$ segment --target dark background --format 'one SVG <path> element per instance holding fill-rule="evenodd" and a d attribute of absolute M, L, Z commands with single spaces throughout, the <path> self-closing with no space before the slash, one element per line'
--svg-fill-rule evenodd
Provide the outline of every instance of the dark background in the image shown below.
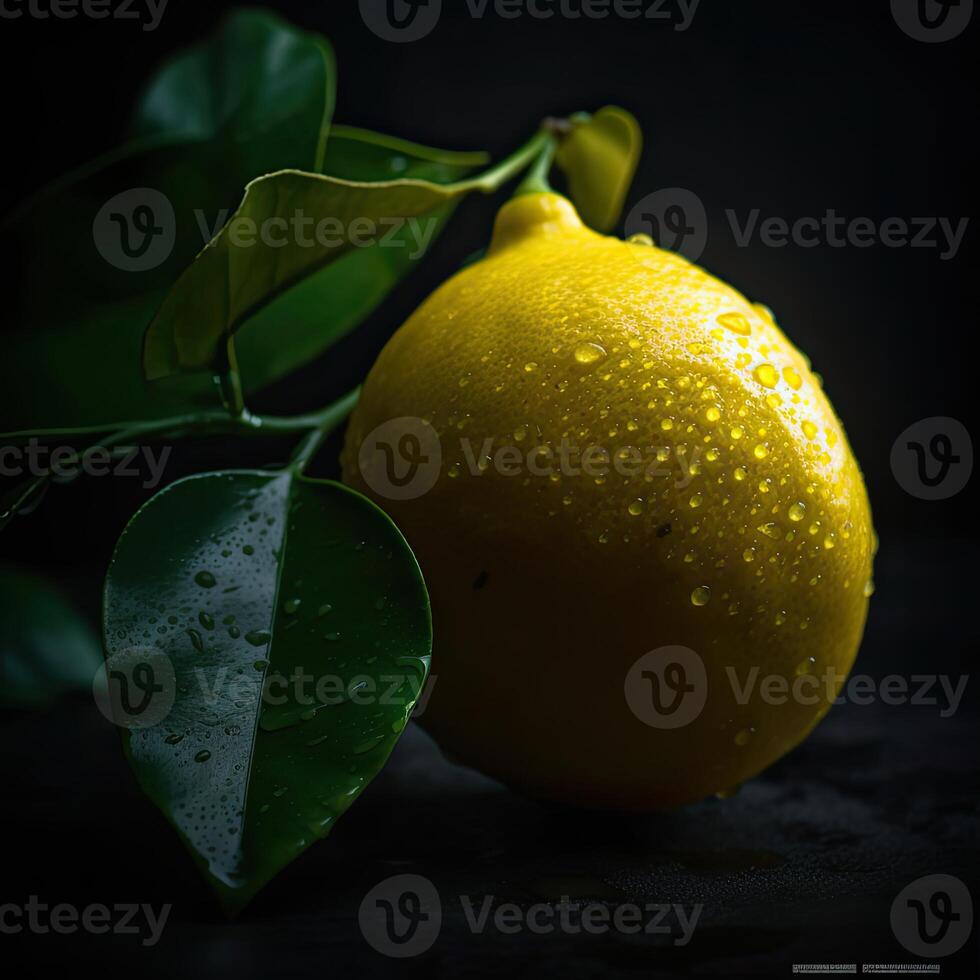
<path fill-rule="evenodd" d="M 225 927 L 168 827 L 136 790 L 112 733 L 88 704 L 3 720 L 3 838 L 11 848 L 0 898 L 38 893 L 54 902 L 173 901 L 173 925 L 153 952 L 103 939 L 0 941 L 33 958 L 38 973 L 79 956 L 164 976 L 195 969 L 213 975 L 296 975 L 356 969 L 364 975 L 484 976 L 523 964 L 538 975 L 788 975 L 793 961 L 912 961 L 888 929 L 888 907 L 897 890 L 919 875 L 945 871 L 977 885 L 977 696 L 970 689 L 958 715 L 944 720 L 931 707 L 840 706 L 806 744 L 724 804 L 713 800 L 671 815 L 639 820 L 545 811 L 443 761 L 419 732 L 410 733 L 384 776 L 335 833 L 262 894 L 242 924 Z M 916 42 L 897 28 L 886 0 L 847 4 L 703 0 L 685 33 L 659 21 L 471 18 L 462 0 L 446 0 L 441 22 L 425 40 L 392 45 L 366 30 L 353 1 L 267 3 L 300 26 L 326 33 L 336 48 L 340 77 L 336 120 L 447 148 L 489 150 L 499 159 L 533 132 L 541 118 L 617 102 L 639 117 L 647 145 L 626 207 L 660 187 L 689 187 L 706 205 L 710 231 L 701 264 L 775 311 L 780 323 L 821 374 L 866 475 L 881 544 L 868 633 L 857 667 L 872 675 L 970 672 L 976 648 L 975 504 L 971 487 L 948 501 L 924 502 L 905 492 L 891 474 L 888 455 L 901 430 L 924 416 L 952 416 L 973 428 L 977 236 L 972 221 L 957 257 L 943 261 L 938 248 L 737 246 L 724 209 L 793 219 L 834 210 L 848 218 L 969 217 L 975 161 L 977 17 L 959 38 L 939 45 Z M 171 0 L 158 31 L 146 34 L 133 22 L 0 20 L 0 89 L 5 93 L 0 211 L 118 140 L 136 92 L 162 58 L 211 30 L 230 3 Z M 402 965 L 375 955 L 356 932 L 356 904 L 371 884 L 402 869 L 427 875 L 449 891 L 534 901 L 548 882 L 574 878 L 580 891 L 704 903 L 711 922 L 684 953 L 607 939 L 472 937 L 453 921 L 431 954 Z M 95 620 L 102 577 L 120 529 L 145 496 L 131 481 L 83 481 L 51 492 L 40 511 L 4 532 L 0 557 L 53 576 Z M 387 337 L 423 297 L 487 240 L 497 200 L 466 201 L 426 262 L 357 333 L 295 379 L 260 396 L 254 408 L 282 412 L 315 408 L 364 374 Z M 241 452 L 214 446 L 179 453 L 174 474 L 243 458 Z M 976 976 L 976 936 L 943 976 Z M 258 461 L 268 461 L 269 447 L 248 446 Z"/>

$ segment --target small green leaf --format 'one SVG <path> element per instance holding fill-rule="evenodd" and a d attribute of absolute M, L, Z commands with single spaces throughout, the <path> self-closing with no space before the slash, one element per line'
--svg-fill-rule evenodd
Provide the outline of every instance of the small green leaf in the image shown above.
<path fill-rule="evenodd" d="M 606 106 L 589 118 L 579 121 L 573 120 L 573 129 L 559 146 L 556 161 L 567 177 L 570 195 L 584 221 L 597 231 L 608 232 L 615 226 L 637 166 L 642 146 L 642 133 L 634 116 L 624 109 L 614 106 Z"/>
<path fill-rule="evenodd" d="M 108 658 L 150 644 L 173 666 L 177 696 L 169 715 L 154 726 L 126 731 L 127 754 L 144 789 L 178 831 L 226 908 L 236 912 L 270 879 L 314 841 L 324 835 L 382 767 L 406 723 L 428 673 L 432 623 L 424 584 L 411 550 L 389 519 L 372 502 L 337 483 L 311 480 L 288 472 L 230 471 L 180 480 L 156 496 L 136 514 L 118 543 L 106 580 L 104 626 Z"/>
<path fill-rule="evenodd" d="M 0 660 L 2 679 L 0 683 L 0 705 L 21 708 L 47 706 L 68 693 L 84 691 L 91 693 L 93 682 L 102 660 L 98 639 L 91 628 L 49 583 L 32 575 L 3 565 L 0 569 L 0 620 L 4 627 L 0 640 Z"/>
<path fill-rule="evenodd" d="M 261 177 L 248 185 L 242 204 L 229 222 L 177 281 L 146 332 L 144 350 L 144 372 L 150 381 L 181 372 L 211 370 L 227 340 L 244 322 L 285 291 L 364 245 L 385 249 L 384 236 L 391 232 L 407 234 L 419 245 L 435 231 L 436 215 L 478 185 L 468 180 L 446 185 L 415 179 L 363 182 L 289 170 Z M 299 234 L 280 234 L 281 224 L 296 218 L 316 223 Z M 272 241 L 264 241 L 260 229 L 270 229 L 272 221 L 281 223 Z M 321 235 L 321 222 L 330 222 Z"/>

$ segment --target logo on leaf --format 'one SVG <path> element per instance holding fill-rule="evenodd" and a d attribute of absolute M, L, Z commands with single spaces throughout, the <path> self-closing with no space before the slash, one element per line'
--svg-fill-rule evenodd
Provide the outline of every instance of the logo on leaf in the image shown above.
<path fill-rule="evenodd" d="M 168 716 L 176 700 L 176 681 L 173 665 L 169 658 L 158 649 L 150 647 L 135 647 L 121 650 L 109 656 L 97 672 L 93 684 L 93 693 L 100 712 L 112 723 L 128 729 L 142 729 L 154 727 Z"/>

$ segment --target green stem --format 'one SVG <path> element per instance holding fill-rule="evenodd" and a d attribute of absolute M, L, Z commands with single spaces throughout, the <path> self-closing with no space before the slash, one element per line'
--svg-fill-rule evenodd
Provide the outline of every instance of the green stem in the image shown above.
<path fill-rule="evenodd" d="M 497 190 L 502 184 L 522 171 L 537 158 L 553 138 L 547 128 L 543 128 L 511 155 L 481 174 L 468 180 L 461 182 L 461 186 L 479 190 L 485 193 L 491 193 Z"/>
<path fill-rule="evenodd" d="M 47 429 L 23 430 L 0 434 L 0 441 L 22 441 L 32 439 L 69 438 L 112 433 L 102 444 L 118 443 L 121 438 L 135 437 L 150 438 L 174 434 L 280 434 L 284 435 L 304 433 L 317 427 L 325 416 L 334 409 L 332 405 L 319 411 L 295 416 L 264 416 L 249 414 L 243 417 L 230 417 L 226 411 L 208 410 L 151 421 L 130 421 L 65 429 Z"/>
<path fill-rule="evenodd" d="M 222 401 L 229 414 L 237 418 L 243 418 L 247 416 L 233 336 L 229 336 L 226 345 L 224 362 L 219 372 L 215 376 L 221 395 Z"/>
<path fill-rule="evenodd" d="M 304 415 L 281 417 L 262 417 L 245 413 L 237 417 L 230 416 L 227 412 L 207 411 L 148 422 L 126 423 L 115 426 L 94 426 L 63 430 L 48 429 L 2 434 L 0 439 L 37 438 L 48 436 L 96 435 L 111 432 L 105 438 L 70 457 L 63 465 L 75 464 L 88 452 L 95 448 L 109 449 L 115 446 L 120 451 L 132 440 L 151 438 L 178 438 L 190 434 L 252 433 L 287 434 L 306 433 L 294 453 L 290 463 L 296 473 L 302 473 L 326 438 L 348 416 L 361 394 L 358 387 L 324 408 Z M 16 512 L 22 508 L 51 477 L 49 473 L 31 481 L 14 491 L 9 504 L 0 503 L 0 531 Z"/>
<path fill-rule="evenodd" d="M 360 395 L 360 388 L 356 388 L 321 413 L 319 423 L 298 446 L 289 462 L 295 473 L 303 473 L 322 444 L 334 429 L 349 415 Z"/>
<path fill-rule="evenodd" d="M 531 167 L 515 191 L 514 196 L 532 193 L 552 193 L 552 188 L 548 180 L 548 176 L 552 167 L 558 144 L 556 137 L 550 131 L 546 133 L 547 137 Z"/>
<path fill-rule="evenodd" d="M 0 530 L 4 527 L 18 512 L 26 506 L 40 489 L 51 479 L 49 474 L 44 476 L 34 477 L 18 487 L 13 493 L 8 504 L 0 503 Z"/>

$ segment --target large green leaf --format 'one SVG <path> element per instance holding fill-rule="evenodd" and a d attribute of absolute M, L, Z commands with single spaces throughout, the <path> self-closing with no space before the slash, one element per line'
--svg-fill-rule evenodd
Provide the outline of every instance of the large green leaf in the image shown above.
<path fill-rule="evenodd" d="M 311 360 L 360 323 L 425 254 L 416 250 L 407 225 L 383 247 L 378 243 L 354 250 L 302 281 L 251 317 L 241 328 L 236 341 L 239 362 L 246 387 L 250 391 L 287 374 L 297 366 Z M 378 182 L 398 176 L 447 183 L 457 181 L 488 161 L 485 153 L 459 153 L 431 148 L 357 128 L 335 125 L 331 130 L 323 170 L 334 177 Z M 429 245 L 439 236 L 454 207 L 450 205 L 428 214 Z M 167 379 L 160 384 L 190 383 L 194 374 Z"/>
<path fill-rule="evenodd" d="M 412 552 L 390 520 L 365 498 L 336 483 L 310 480 L 287 472 L 236 471 L 206 474 L 177 482 L 153 498 L 133 519 L 118 543 L 106 581 L 104 625 L 108 661 L 149 646 L 172 664 L 177 695 L 169 714 L 156 725 L 126 730 L 127 754 L 145 791 L 174 825 L 227 908 L 235 912 L 292 859 L 328 831 L 384 763 L 406 723 L 428 671 L 432 627 L 425 588 Z M 297 676 L 304 682 L 268 686 L 271 679 Z"/>
<path fill-rule="evenodd" d="M 0 361 L 0 388 L 4 401 L 0 424 L 5 429 L 107 422 L 118 418 L 159 417 L 181 407 L 215 400 L 209 380 L 200 378 L 175 390 L 149 391 L 142 382 L 139 355 L 142 334 L 166 289 L 240 200 L 244 184 L 261 174 L 286 167 L 319 168 L 323 164 L 326 138 L 334 101 L 335 77 L 332 52 L 324 39 L 300 32 L 270 14 L 247 11 L 231 15 L 213 39 L 175 59 L 150 83 L 135 112 L 131 142 L 52 185 L 21 208 L 5 227 L 5 243 L 18 270 L 19 296 L 11 298 L 12 347 Z M 139 196 L 139 187 L 161 192 L 174 211 L 172 218 L 158 207 L 157 224 L 173 228 L 173 246 L 168 256 L 143 272 L 116 267 L 96 243 L 93 224 L 103 207 L 123 191 L 132 194 L 118 206 L 123 216 Z"/>
<path fill-rule="evenodd" d="M 18 213 L 12 227 L 31 260 L 26 264 L 25 301 L 21 314 L 31 326 L 76 319 L 79 309 L 167 288 L 208 239 L 208 233 L 239 202 L 244 185 L 257 176 L 285 168 L 320 169 L 336 92 L 333 54 L 324 39 L 302 33 L 270 15 L 249 10 L 229 17 L 213 38 L 166 65 L 148 86 L 136 108 L 131 130 L 132 144 L 83 169 L 79 179 L 62 181 Z M 157 219 L 172 226 L 176 238 L 168 258 L 144 272 L 117 268 L 98 247 L 92 226 L 101 208 L 115 195 L 138 187 L 161 192 L 173 208 L 173 220 Z"/>
<path fill-rule="evenodd" d="M 0 643 L 0 705 L 20 708 L 45 706 L 69 692 L 91 691 L 94 678 L 102 661 L 97 638 L 91 628 L 50 584 L 36 576 L 0 565 L 0 622 L 4 623 Z"/>
<path fill-rule="evenodd" d="M 244 10 L 232 15 L 213 38 L 180 54 L 158 73 L 141 97 L 130 128 L 134 139 L 170 134 L 188 141 L 212 142 L 219 138 L 224 147 L 223 166 L 240 178 L 276 168 L 276 161 L 293 157 L 295 166 L 322 166 L 335 96 L 336 72 L 333 53 L 323 37 L 299 31 L 268 12 Z"/>
<path fill-rule="evenodd" d="M 218 400 L 211 379 L 203 376 L 182 376 L 154 386 L 146 385 L 139 363 L 139 344 L 146 320 L 163 295 L 154 291 L 153 299 L 137 297 L 79 314 L 75 321 L 41 330 L 17 332 L 4 340 L 0 366 L 0 428 L 6 430 L 65 427 L 103 424 L 121 420 L 161 418 L 187 410 L 190 406 L 217 407 Z"/>
<path fill-rule="evenodd" d="M 559 146 L 556 161 L 567 176 L 569 193 L 584 221 L 598 231 L 608 232 L 615 226 L 638 163 L 642 145 L 642 132 L 636 119 L 627 110 L 614 106 L 606 106 L 591 116 L 573 120 L 573 128 Z"/>
<path fill-rule="evenodd" d="M 333 101 L 332 58 L 324 42 L 295 31 L 270 16 L 248 12 L 234 16 L 213 40 L 172 61 L 149 86 L 135 114 L 132 142 L 59 182 L 24 209 L 14 225 L 22 254 L 32 256 L 16 330 L 0 365 L 0 388 L 6 400 L 0 427 L 8 429 L 111 422 L 123 418 L 158 418 L 197 406 L 214 406 L 217 396 L 209 378 L 191 374 L 147 386 L 139 365 L 142 334 L 172 283 L 237 204 L 248 179 L 290 165 L 352 180 L 371 181 L 405 177 L 447 183 L 459 180 L 486 161 L 486 154 L 438 150 L 353 127 L 333 126 L 323 147 Z M 362 321 L 420 258 L 407 230 L 390 238 L 389 246 L 359 249 L 283 294 L 249 320 L 239 337 L 238 354 L 246 391 L 255 390 L 305 364 Z M 147 273 L 121 273 L 93 249 L 92 224 L 96 212 L 120 189 L 142 185 L 163 188 L 174 202 L 179 225 L 171 258 Z M 429 214 L 432 244 L 452 209 L 448 207 Z"/>
<path fill-rule="evenodd" d="M 10 429 L 107 422 L 130 417 L 160 418 L 195 405 L 213 404 L 216 397 L 210 378 L 191 374 L 170 378 L 148 386 L 139 365 L 139 348 L 145 327 L 166 294 L 165 288 L 114 303 L 100 303 L 59 326 L 15 333 L 6 343 L 7 356 L 0 362 L 0 390 L 5 391 L 10 408 L 4 413 L 3 428 Z M 377 245 L 355 250 L 287 292 L 247 321 L 238 337 L 238 354 L 246 391 L 254 391 L 308 362 L 361 322 L 420 260 L 406 227 L 384 248 Z M 347 179 L 360 172 L 368 180 L 379 180 L 393 173 L 448 183 L 460 179 L 486 160 L 485 154 L 435 150 L 358 129 L 337 126 L 332 132 L 324 164 L 332 173 Z M 426 217 L 433 222 L 429 245 L 437 238 L 453 208 L 447 206 Z"/>

